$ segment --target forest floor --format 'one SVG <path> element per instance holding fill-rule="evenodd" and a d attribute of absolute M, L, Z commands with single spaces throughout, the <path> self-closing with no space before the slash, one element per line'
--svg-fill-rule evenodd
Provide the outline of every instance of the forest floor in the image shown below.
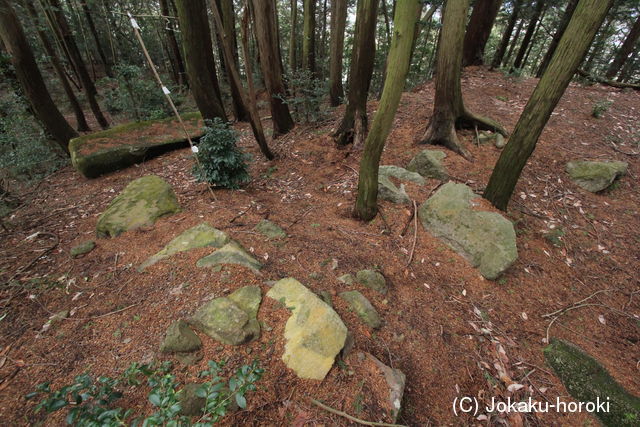
<path fill-rule="evenodd" d="M 510 396 L 540 400 L 571 399 L 545 362 L 542 353 L 547 336 L 564 338 L 596 357 L 629 392 L 640 396 L 640 219 L 640 159 L 640 93 L 572 84 L 553 114 L 517 186 L 507 217 L 516 223 L 519 258 L 499 281 L 487 281 L 465 260 L 419 226 L 412 262 L 406 266 L 414 243 L 413 221 L 405 235 L 400 235 L 410 218 L 412 207 L 381 202 L 381 216 L 366 224 L 349 215 L 355 199 L 360 152 L 335 147 L 329 135 L 345 107 L 328 111 L 328 119 L 317 125 L 301 125 L 271 144 L 279 159 L 269 162 L 262 160 L 247 124 L 235 125 L 242 135 L 239 145 L 253 156 L 250 185 L 239 191 L 214 191 L 215 199 L 191 174 L 193 159 L 188 149 L 175 151 L 130 168 L 89 181 L 69 166 L 49 177 L 30 195 L 30 202 L 3 220 L 7 229 L 0 234 L 0 295 L 6 317 L 0 321 L 0 413 L 7 424 L 26 425 L 44 418 L 24 396 L 45 380 L 59 387 L 84 372 L 115 377 L 134 362 L 172 358 L 157 351 L 169 323 L 191 315 L 205 300 L 245 285 L 257 285 L 268 292 L 266 281 L 293 276 L 315 292 L 327 291 L 334 296 L 347 288 L 336 277 L 377 265 L 391 287 L 386 297 L 357 286 L 379 312 L 385 324 L 373 334 L 337 296 L 332 299 L 336 310 L 355 337 L 355 351 L 365 351 L 406 374 L 407 382 L 399 423 L 409 425 L 467 425 L 479 422 L 469 415 L 454 416 L 451 405 L 456 397 L 473 396 L 488 404 L 493 396 L 502 399 L 509 395 L 495 365 L 501 366 L 512 379 L 526 386 Z M 383 419 L 374 398 L 376 385 L 365 380 L 358 366 L 335 365 L 323 382 L 299 379 L 282 363 L 284 322 L 289 314 L 265 297 L 257 317 L 269 325 L 258 340 L 240 347 L 222 346 L 209 339 L 203 341 L 203 361 L 177 372 L 179 381 L 193 381 L 209 360 L 226 360 L 229 372 L 257 357 L 265 371 L 257 391 L 248 395 L 248 408 L 225 417 L 225 425 L 349 425 L 348 421 L 310 404 L 311 397 L 364 420 Z M 70 259 L 69 249 L 95 235 L 96 220 L 112 198 L 133 179 L 150 174 L 160 175 L 173 186 L 183 211 L 160 220 L 152 227 L 97 241 L 97 248 L 82 258 Z M 178 254 L 138 274 L 136 267 L 180 232 L 203 221 L 221 229 L 246 247 L 265 265 L 260 276 L 233 265 L 219 272 L 196 268 L 195 261 L 211 250 L 198 249 Z M 498 120 L 511 131 L 537 81 L 509 77 L 472 67 L 463 75 L 463 93 L 469 109 Z M 433 85 L 432 81 L 404 94 L 381 163 L 403 166 L 424 147 L 413 142 L 423 133 L 432 111 Z M 458 133 L 476 161 L 471 163 L 449 151 L 444 162 L 453 178 L 481 192 L 501 151 L 490 144 L 476 146 L 473 131 L 462 131 Z M 565 172 L 565 163 L 578 159 L 628 161 L 629 173 L 603 194 L 591 194 L 572 184 Z M 587 414 L 513 414 L 508 421 L 512 425 L 589 425 L 597 422 Z M 266 240 L 252 228 L 265 217 L 282 226 L 289 236 L 283 246 Z M 438 182 L 431 179 L 425 186 L 409 184 L 406 191 L 420 206 Z M 52 313 L 73 309 L 73 316 L 38 335 Z M 124 394 L 127 407 L 148 407 L 144 393 Z M 592 303 L 551 317 L 542 317 L 589 297 Z M 591 116 L 595 103 L 613 101 L 600 120 Z M 562 230 L 559 248 L 544 236 L 553 229 Z M 8 279 L 19 279 L 20 286 L 6 286 Z M 58 416 L 47 423 L 65 423 Z M 378 103 L 369 102 L 370 115 Z"/>

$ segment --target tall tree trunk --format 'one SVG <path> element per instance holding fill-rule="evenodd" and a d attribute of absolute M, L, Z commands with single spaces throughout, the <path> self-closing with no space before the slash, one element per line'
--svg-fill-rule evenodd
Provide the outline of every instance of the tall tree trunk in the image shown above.
<path fill-rule="evenodd" d="M 395 115 L 399 105 L 410 63 L 411 52 L 415 30 L 415 23 L 419 16 L 418 9 L 420 5 L 420 0 L 399 0 L 395 10 L 393 38 L 390 46 L 388 66 L 386 71 L 387 75 L 380 103 L 371 128 L 371 132 L 367 136 L 360 166 L 357 199 L 355 209 L 356 215 L 361 219 L 367 221 L 373 219 L 377 213 L 378 175 L 379 163 L 385 142 L 391 130 Z"/>
<path fill-rule="evenodd" d="M 54 103 L 47 89 L 23 30 L 15 13 L 8 0 L 0 0 L 0 36 L 10 56 L 18 80 L 25 96 L 29 102 L 37 118 L 43 125 L 45 129 L 65 152 L 69 155 L 68 143 L 70 139 L 78 136 L 77 132 L 69 125 Z"/>
<path fill-rule="evenodd" d="M 413 42 L 411 52 L 411 58 L 410 65 L 413 60 L 415 49 L 421 35 L 421 31 L 423 26 L 425 22 L 428 22 L 427 36 L 426 37 L 425 44 L 427 44 L 429 35 L 431 28 L 432 19 L 433 15 L 439 6 L 436 4 L 432 5 L 423 16 L 421 16 L 424 4 L 421 1 L 419 10 L 421 18 L 417 20 L 414 29 Z"/>
<path fill-rule="evenodd" d="M 515 34 L 510 42 L 509 49 L 505 58 L 504 57 L 503 66 L 508 65 L 511 60 L 514 51 L 516 46 L 518 45 L 519 37 L 523 27 L 524 27 L 525 19 L 521 19 L 518 24 Z"/>
<path fill-rule="evenodd" d="M 367 133 L 368 126 L 366 106 L 369 88 L 373 69 L 375 53 L 375 34 L 378 0 L 358 0 L 357 6 L 354 41 L 349 75 L 347 104 L 343 118 L 333 137 L 338 145 L 346 145 L 353 142 L 356 147 L 361 147 Z"/>
<path fill-rule="evenodd" d="M 285 100 L 286 92 L 281 72 L 282 68 L 281 59 L 279 54 L 278 31 L 275 20 L 276 5 L 274 0 L 252 0 L 255 26 L 254 28 L 260 53 L 260 63 L 267 92 L 269 96 L 273 126 L 273 138 L 288 132 L 294 127 L 294 123 Z"/>
<path fill-rule="evenodd" d="M 184 63 L 183 61 L 181 52 L 175 34 L 176 28 L 172 19 L 168 19 L 164 26 L 165 36 L 169 46 L 171 62 L 175 71 L 174 76 L 174 81 L 180 86 L 188 84 L 187 83 Z M 170 16 L 170 12 L 168 0 L 160 0 L 161 12 L 163 16 Z"/>
<path fill-rule="evenodd" d="M 636 43 L 640 37 L 640 17 L 639 15 L 636 21 L 611 63 L 606 73 L 606 77 L 609 79 L 613 79 L 621 69 L 632 52 Z"/>
<path fill-rule="evenodd" d="M 235 14 L 233 0 L 216 0 L 221 13 L 225 32 L 227 36 L 226 42 L 230 43 L 230 49 L 233 54 L 233 58 L 236 69 L 239 69 L 237 39 L 235 25 Z M 228 67 L 225 70 L 228 79 L 232 98 L 232 106 L 236 120 L 245 122 L 249 120 L 249 113 L 245 106 L 241 96 L 241 90 L 237 86 L 235 80 L 231 78 Z M 220 36 L 221 43 L 225 42 Z M 225 57 L 227 55 L 222 55 L 221 59 Z"/>
<path fill-rule="evenodd" d="M 592 73 L 596 58 L 603 52 L 607 42 L 611 35 L 611 27 L 615 19 L 614 18 L 618 8 L 615 2 L 611 12 L 606 19 L 604 24 L 597 34 L 595 42 L 593 43 L 583 69 L 589 74 Z"/>
<path fill-rule="evenodd" d="M 298 15 L 297 11 L 298 5 L 298 0 L 290 0 L 291 18 L 291 24 L 289 46 L 289 68 L 291 72 L 295 71 L 298 67 L 297 58 L 297 25 Z"/>
<path fill-rule="evenodd" d="M 522 60 L 520 68 L 524 69 L 528 62 L 531 53 L 536 43 L 540 29 L 542 28 L 544 18 L 548 9 L 547 10 L 546 6 L 538 20 L 538 23 L 532 37 L 523 60 Z M 535 64 L 534 62 L 533 68 L 535 68 Z"/>
<path fill-rule="evenodd" d="M 544 9 L 545 4 L 545 0 L 537 0 L 533 14 L 529 22 L 528 26 L 517 54 L 512 67 L 511 68 L 512 70 L 522 68 L 522 63 L 528 47 L 536 29 L 539 19 Z"/>
<path fill-rule="evenodd" d="M 321 16 L 321 22 L 319 38 L 319 42 L 318 55 L 320 62 L 318 73 L 319 78 L 324 79 L 325 68 L 326 58 L 326 39 L 327 17 L 327 0 L 323 0 L 323 10 Z"/>
<path fill-rule="evenodd" d="M 316 18 L 315 16 L 316 0 L 304 0 L 304 7 L 303 16 L 304 20 L 303 25 L 302 69 L 310 71 L 314 76 L 316 73 L 316 49 L 315 44 Z"/>
<path fill-rule="evenodd" d="M 226 121 L 226 116 L 221 98 L 213 54 L 213 48 L 210 30 L 207 17 L 207 9 L 205 0 L 177 0 L 176 5 L 186 62 L 187 73 L 193 95 L 199 110 L 204 119 L 212 119 L 218 117 Z"/>
<path fill-rule="evenodd" d="M 463 66 L 476 65 L 482 65 L 484 62 L 484 50 L 500 7 L 502 0 L 478 0 L 475 5 L 466 31 L 463 47 Z"/>
<path fill-rule="evenodd" d="M 111 69 L 111 65 L 107 59 L 101 42 L 97 32 L 90 8 L 89 7 L 86 0 L 80 0 L 81 6 L 89 27 L 89 29 L 95 42 L 97 50 L 104 67 L 105 74 L 109 77 L 114 77 Z"/>
<path fill-rule="evenodd" d="M 342 80 L 342 72 L 344 45 L 344 37 L 346 24 L 347 10 L 347 0 L 331 0 L 331 24 L 330 59 L 329 88 L 330 105 L 334 107 L 340 104 L 344 95 Z"/>
<path fill-rule="evenodd" d="M 559 101 L 584 57 L 598 29 L 614 0 L 580 0 L 568 25 L 564 35 L 560 41 L 546 71 L 535 88 L 520 118 L 508 143 L 502 152 L 490 178 L 484 197 L 500 210 L 506 210 L 507 206 L 521 173 L 554 109 Z"/>
<path fill-rule="evenodd" d="M 503 59 L 508 47 L 511 36 L 517 20 L 520 9 L 520 5 L 522 0 L 514 0 L 513 5 L 513 10 L 509 18 L 501 39 L 500 43 L 496 51 L 492 60 L 491 69 L 495 69 L 500 68 Z"/>
<path fill-rule="evenodd" d="M 506 136 L 507 132 L 495 121 L 476 115 L 465 108 L 463 101 L 460 81 L 465 18 L 470 0 L 448 0 L 444 10 L 442 31 L 438 47 L 435 89 L 434 111 L 429 125 L 420 143 L 425 143 L 442 145 L 470 160 L 470 155 L 458 140 L 455 129 L 459 127 L 477 127 L 498 132 Z"/>
<path fill-rule="evenodd" d="M 565 30 L 577 5 L 578 0 L 569 0 L 558 29 L 554 35 L 552 40 L 537 72 L 535 77 L 540 78 L 545 71 Z"/>
<path fill-rule="evenodd" d="M 86 96 L 93 114 L 101 127 L 105 129 L 109 127 L 109 124 L 104 116 L 96 99 L 97 91 L 84 62 L 60 4 L 58 0 L 49 0 L 49 7 L 47 12 L 50 16 L 52 22 L 54 22 L 58 30 L 64 46 L 67 48 L 71 60 L 85 91 Z"/>
<path fill-rule="evenodd" d="M 228 40 L 231 36 L 226 33 L 221 14 L 217 4 L 216 0 L 211 0 L 212 13 L 217 31 L 223 40 L 223 52 L 229 65 L 228 70 L 230 78 L 234 80 L 236 85 L 239 89 L 242 101 L 249 114 L 249 120 L 255 137 L 262 154 L 269 160 L 275 158 L 269 148 L 262 126 L 255 102 L 252 79 L 251 64 L 248 52 L 248 38 L 246 32 L 244 32 L 243 45 L 247 74 L 247 79 L 250 92 L 250 97 L 246 92 L 242 84 L 239 73 L 234 60 L 234 53 L 231 48 L 231 42 Z M 243 30 L 246 30 L 248 18 L 245 12 L 245 19 L 243 19 Z"/>
<path fill-rule="evenodd" d="M 86 121 L 85 115 L 65 73 L 64 68 L 55 49 L 48 38 L 42 26 L 35 7 L 32 0 L 25 0 L 26 9 L 34 24 L 39 38 L 58 76 L 76 118 L 77 126 L 78 131 L 89 131 L 90 129 Z"/>

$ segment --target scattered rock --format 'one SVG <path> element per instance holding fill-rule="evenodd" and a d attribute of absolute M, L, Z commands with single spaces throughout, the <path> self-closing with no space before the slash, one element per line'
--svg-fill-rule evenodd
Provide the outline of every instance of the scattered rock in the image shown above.
<path fill-rule="evenodd" d="M 216 298 L 198 309 L 188 323 L 212 338 L 229 345 L 241 345 L 257 339 L 260 334 L 260 325 L 256 318 L 261 299 L 261 292 L 259 286 L 247 286 L 239 289 L 227 297 Z"/>
<path fill-rule="evenodd" d="M 407 204 L 411 202 L 411 200 L 406 192 L 403 184 L 400 184 L 399 188 L 391 181 L 387 175 L 378 175 L 378 195 L 381 199 L 389 201 L 393 203 L 402 204 Z"/>
<path fill-rule="evenodd" d="M 446 155 L 443 151 L 435 150 L 423 150 L 415 156 L 408 164 L 407 169 L 410 171 L 416 172 L 424 177 L 438 179 L 444 181 L 448 180 L 449 176 L 442 162 Z"/>
<path fill-rule="evenodd" d="M 393 422 L 395 422 L 401 409 L 401 405 L 406 381 L 406 377 L 404 373 L 398 369 L 393 369 L 386 365 L 369 353 L 366 353 L 366 357 L 370 360 L 373 361 L 385 379 L 389 387 L 389 398 L 388 402 L 389 406 L 389 413 L 391 414 Z"/>
<path fill-rule="evenodd" d="M 468 186 L 451 182 L 444 185 L 419 208 L 419 217 L 425 229 L 448 244 L 454 250 L 466 258 L 474 267 L 478 267 L 482 275 L 488 279 L 497 279 L 517 258 L 516 237 L 512 223 L 498 213 L 474 210 L 477 205 L 472 201 L 477 197 Z"/>
<path fill-rule="evenodd" d="M 420 185 L 424 185 L 426 182 L 424 178 L 418 173 L 393 165 L 384 165 L 379 167 L 379 175 L 390 176 L 398 179 L 402 181 L 408 181 L 413 182 Z"/>
<path fill-rule="evenodd" d="M 496 137 L 494 144 L 496 148 L 501 149 L 505 147 L 507 143 L 507 142 L 503 135 L 497 132 Z"/>
<path fill-rule="evenodd" d="M 178 361 L 184 366 L 186 367 L 195 365 L 200 362 L 203 358 L 202 352 L 192 352 L 190 353 L 176 353 L 175 356 Z"/>
<path fill-rule="evenodd" d="M 570 177 L 577 185 L 586 190 L 595 193 L 603 190 L 609 187 L 617 178 L 626 174 L 628 163 L 616 161 L 603 162 L 589 161 L 573 161 L 566 164 L 566 170 Z"/>
<path fill-rule="evenodd" d="M 121 169 L 171 150 L 189 146 L 179 124 L 174 117 L 164 119 L 144 121 L 115 126 L 107 130 L 83 135 L 70 141 L 69 146 L 72 164 L 76 169 L 86 177 L 93 178 L 105 173 Z M 192 140 L 198 139 L 203 133 L 201 114 L 196 112 L 181 115 Z"/>
<path fill-rule="evenodd" d="M 629 393 L 613 379 L 604 367 L 596 360 L 577 347 L 559 339 L 552 339 L 551 344 L 544 349 L 545 359 L 561 380 L 571 396 L 580 402 L 595 402 L 598 398 L 602 402 L 610 402 L 609 411 L 592 412 L 607 426 L 637 426 L 640 419 L 640 398 Z"/>
<path fill-rule="evenodd" d="M 388 289 L 386 283 L 384 276 L 380 273 L 376 271 L 372 270 L 365 270 L 357 271 L 356 275 L 357 281 L 361 284 L 382 294 L 386 294 Z"/>
<path fill-rule="evenodd" d="M 195 248 L 208 247 L 220 248 L 227 244 L 230 240 L 227 234 L 205 223 L 202 223 L 185 231 L 171 241 L 160 251 L 146 260 L 137 270 L 141 271 L 163 259 L 171 256 L 177 253 L 190 250 Z"/>
<path fill-rule="evenodd" d="M 174 192 L 170 185 L 161 178 L 154 175 L 150 175 L 132 181 L 117 197 L 113 199 L 103 214 L 99 217 L 96 228 L 98 237 L 115 237 L 126 231 L 154 224 L 159 217 L 179 212 L 179 206 Z"/>
<path fill-rule="evenodd" d="M 364 323 L 375 329 L 380 327 L 382 323 L 378 313 L 367 298 L 358 291 L 354 290 L 340 293 L 339 296 L 350 304 L 351 308 L 355 311 Z"/>
<path fill-rule="evenodd" d="M 269 239 L 282 239 L 287 237 L 286 232 L 278 225 L 268 220 L 264 219 L 256 225 L 254 229 L 262 234 Z"/>
<path fill-rule="evenodd" d="M 72 258 L 76 258 L 82 255 L 86 254 L 90 252 L 96 247 L 96 243 L 92 240 L 88 240 L 74 247 L 70 250 L 70 255 Z"/>
<path fill-rule="evenodd" d="M 199 267 L 211 267 L 222 264 L 237 264 L 248 268 L 257 273 L 263 266 L 246 251 L 240 244 L 232 240 L 224 246 L 211 254 L 198 260 L 196 264 Z"/>
<path fill-rule="evenodd" d="M 355 282 L 353 275 L 349 274 L 345 274 L 343 275 L 338 277 L 337 280 L 345 284 L 350 285 L 354 284 Z"/>
<path fill-rule="evenodd" d="M 192 331 L 184 320 L 179 320 L 172 323 L 167 329 L 165 338 L 160 347 L 160 351 L 164 353 L 193 352 L 200 349 L 202 345 L 200 338 Z"/>
<path fill-rule="evenodd" d="M 178 401 L 181 407 L 180 414 L 186 416 L 195 416 L 202 415 L 206 400 L 205 398 L 197 396 L 196 392 L 201 386 L 201 384 L 195 383 L 189 383 L 184 385 L 181 391 L 178 395 Z"/>
<path fill-rule="evenodd" d="M 286 340 L 285 349 L 282 359 L 286 366 L 290 368 L 301 378 L 322 380 L 331 368 L 334 362 L 335 357 L 344 346 L 347 334 L 347 329 L 337 313 L 317 296 L 294 278 L 285 278 L 277 282 L 267 294 L 271 298 L 281 302 L 293 312 L 286 324 L 284 336 Z"/>

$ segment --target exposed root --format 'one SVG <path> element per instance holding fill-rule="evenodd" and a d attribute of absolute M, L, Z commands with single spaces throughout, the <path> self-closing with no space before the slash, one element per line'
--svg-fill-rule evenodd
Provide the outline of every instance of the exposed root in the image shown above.
<path fill-rule="evenodd" d="M 505 138 L 509 136 L 509 134 L 503 126 L 498 123 L 498 122 L 486 117 L 480 116 L 466 109 L 463 114 L 463 115 L 456 120 L 456 126 L 459 128 L 468 128 L 473 129 L 477 127 L 478 129 L 496 132 L 502 134 Z"/>
<path fill-rule="evenodd" d="M 443 132 L 441 129 L 435 129 L 434 123 L 431 123 L 424 136 L 419 143 L 426 144 L 440 145 L 460 155 L 468 161 L 472 162 L 473 158 L 469 152 L 464 147 L 457 137 L 453 123 L 450 125 L 448 130 Z"/>

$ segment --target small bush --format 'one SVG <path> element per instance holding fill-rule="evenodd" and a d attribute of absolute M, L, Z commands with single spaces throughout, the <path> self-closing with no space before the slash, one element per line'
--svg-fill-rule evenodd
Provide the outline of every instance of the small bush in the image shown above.
<path fill-rule="evenodd" d="M 290 89 L 291 96 L 284 98 L 284 96 L 277 95 L 288 104 L 296 122 L 316 122 L 322 120 L 326 115 L 320 107 L 323 100 L 327 92 L 326 86 L 322 80 L 315 78 L 311 72 L 307 70 L 299 70 L 292 73 L 288 79 L 288 85 Z"/>
<path fill-rule="evenodd" d="M 613 101 L 607 100 L 598 100 L 594 105 L 592 111 L 592 117 L 597 118 L 601 118 L 604 114 L 604 113 L 608 111 L 609 107 L 612 105 Z"/>
<path fill-rule="evenodd" d="M 67 424 L 82 426 L 110 426 L 133 425 L 153 426 L 157 425 L 178 426 L 211 426 L 226 414 L 232 398 L 241 409 L 246 407 L 245 393 L 256 390 L 255 383 L 260 379 L 264 371 L 258 367 L 257 361 L 241 367 L 226 382 L 219 375 L 225 363 L 209 361 L 207 370 L 202 371 L 199 376 L 207 379 L 196 389 L 196 395 L 205 400 L 201 415 L 193 425 L 190 418 L 179 414 L 182 408 L 180 401 L 182 390 L 178 390 L 181 386 L 171 372 L 171 362 L 165 362 L 156 366 L 133 364 L 118 378 L 100 377 L 94 379 L 88 374 L 78 375 L 72 384 L 51 391 L 49 382 L 38 385 L 35 391 L 26 396 L 29 400 L 43 394 L 45 398 L 35 406 L 36 413 L 45 410 L 48 414 L 68 407 L 66 419 Z M 117 388 L 133 388 L 142 386 L 145 377 L 149 388 L 148 399 L 155 411 L 149 416 L 135 416 L 134 411 L 117 406 L 117 402 L 125 395 Z"/>
<path fill-rule="evenodd" d="M 237 134 L 231 127 L 220 119 L 216 118 L 212 121 L 207 121 L 205 125 L 204 134 L 200 140 L 196 157 L 199 163 L 194 166 L 193 172 L 197 179 L 222 188 L 237 189 L 250 180 L 247 163 L 248 157 L 236 146 Z"/>

